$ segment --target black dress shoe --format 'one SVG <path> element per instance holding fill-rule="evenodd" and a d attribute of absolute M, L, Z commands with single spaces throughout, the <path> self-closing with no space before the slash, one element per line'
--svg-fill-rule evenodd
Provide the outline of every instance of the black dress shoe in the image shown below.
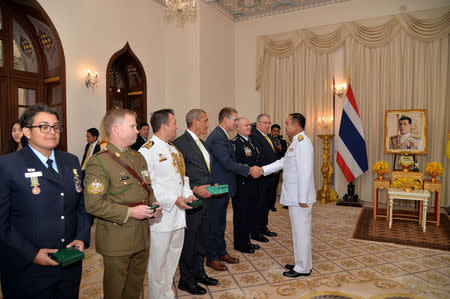
<path fill-rule="evenodd" d="M 253 248 L 249 247 L 245 248 L 236 248 L 234 249 L 243 253 L 247 253 L 251 254 L 255 252 L 255 250 Z"/>
<path fill-rule="evenodd" d="M 283 206 L 283 209 L 289 209 L 288 206 Z"/>
<path fill-rule="evenodd" d="M 255 250 L 260 249 L 260 246 L 256 244 L 249 243 L 249 247 Z"/>
<path fill-rule="evenodd" d="M 263 243 L 269 242 L 269 240 L 261 234 L 257 234 L 257 235 L 251 237 L 251 239 L 255 240 L 259 242 L 265 242 Z"/>
<path fill-rule="evenodd" d="M 294 278 L 302 276 L 310 276 L 311 272 L 311 271 L 308 273 L 299 273 L 294 270 L 290 270 L 290 271 L 283 272 L 283 275 L 289 277 Z"/>
<path fill-rule="evenodd" d="M 274 212 L 278 211 L 277 210 L 275 207 L 271 207 L 270 210 Z"/>
<path fill-rule="evenodd" d="M 288 270 L 293 270 L 295 266 L 295 265 L 290 264 L 286 264 L 284 267 Z"/>
<path fill-rule="evenodd" d="M 277 233 L 273 232 L 271 232 L 267 227 L 263 230 L 262 234 L 267 235 L 265 236 L 273 237 L 277 236 Z"/>
<path fill-rule="evenodd" d="M 198 278 L 197 277 L 197 282 L 201 283 L 205 285 L 209 285 L 213 286 L 218 284 L 218 280 L 211 277 L 208 277 L 205 273 L 205 275 Z"/>
<path fill-rule="evenodd" d="M 178 285 L 178 287 L 179 289 L 187 292 L 194 295 L 202 295 L 207 293 L 206 289 L 200 286 L 196 283 L 195 283 L 192 285 L 190 285 L 184 284 L 180 282 Z"/>

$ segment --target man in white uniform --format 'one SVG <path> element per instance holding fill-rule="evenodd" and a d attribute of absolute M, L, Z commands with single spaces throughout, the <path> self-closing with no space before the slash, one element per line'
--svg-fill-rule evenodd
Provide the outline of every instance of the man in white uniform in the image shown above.
<path fill-rule="evenodd" d="M 149 291 L 151 299 L 170 298 L 175 298 L 172 288 L 173 277 L 176 271 L 183 245 L 186 222 L 185 209 L 192 209 L 187 204 L 196 199 L 190 188 L 188 179 L 185 175 L 185 166 L 183 156 L 170 142 L 174 140 L 177 128 L 173 110 L 169 109 L 163 109 L 153 113 L 150 120 L 154 135 L 151 140 L 145 143 L 139 151 L 146 159 L 151 179 L 154 194 L 162 208 L 163 214 L 162 218 L 150 220 L 150 251 L 148 269 Z"/>
<path fill-rule="evenodd" d="M 284 276 L 290 277 L 309 276 L 311 272 L 312 268 L 311 237 L 311 209 L 316 200 L 316 193 L 314 181 L 314 150 L 311 142 L 304 132 L 305 122 L 305 117 L 299 113 L 294 113 L 289 115 L 286 121 L 286 133 L 291 140 L 291 144 L 288 149 L 284 157 L 270 164 L 263 167 L 264 175 L 268 175 L 279 170 L 283 169 L 283 176 L 282 191 L 280 203 L 289 207 L 294 247 L 295 265 L 285 265 L 285 268 L 289 270 L 283 273 Z"/>

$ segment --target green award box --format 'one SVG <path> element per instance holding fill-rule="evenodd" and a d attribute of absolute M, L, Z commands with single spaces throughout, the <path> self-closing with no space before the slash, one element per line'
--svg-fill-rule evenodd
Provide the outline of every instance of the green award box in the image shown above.
<path fill-rule="evenodd" d="M 50 257 L 57 262 L 63 267 L 65 267 L 74 263 L 82 260 L 85 256 L 83 252 L 74 247 L 70 247 L 70 248 L 59 249 L 56 253 L 50 254 Z"/>
<path fill-rule="evenodd" d="M 229 192 L 228 185 L 224 184 L 226 185 L 215 185 L 206 187 L 206 188 L 212 195 L 216 195 L 228 193 Z"/>
<path fill-rule="evenodd" d="M 203 206 L 203 201 L 202 199 L 198 199 L 190 203 L 188 203 L 186 204 L 194 209 L 197 208 L 201 206 Z"/>

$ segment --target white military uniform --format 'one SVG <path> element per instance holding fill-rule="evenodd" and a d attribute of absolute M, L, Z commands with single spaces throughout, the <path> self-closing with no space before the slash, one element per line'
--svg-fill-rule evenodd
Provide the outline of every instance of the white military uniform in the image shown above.
<path fill-rule="evenodd" d="M 312 143 L 303 131 L 293 138 L 292 142 L 283 158 L 263 167 L 264 176 L 283 169 L 283 178 L 281 198 L 280 203 L 289 206 L 294 248 L 295 262 L 294 270 L 299 273 L 309 273 L 312 268 L 311 237 L 311 209 L 316 200 L 316 193 L 314 179 L 314 152 Z M 304 203 L 309 204 L 307 208 L 300 207 L 298 203 Z"/>
<path fill-rule="evenodd" d="M 153 189 L 156 199 L 163 209 L 162 212 L 162 217 L 150 221 L 150 251 L 148 267 L 149 292 L 151 299 L 170 298 L 175 298 L 172 288 L 173 277 L 177 267 L 182 249 L 184 240 L 184 230 L 186 226 L 186 220 L 185 211 L 175 205 L 178 196 L 187 197 L 193 195 L 189 185 L 188 177 L 185 176 L 185 170 L 184 161 L 181 153 L 179 153 L 175 147 L 154 135 L 151 139 L 141 147 L 139 151 L 145 158 L 147 162 Z"/>

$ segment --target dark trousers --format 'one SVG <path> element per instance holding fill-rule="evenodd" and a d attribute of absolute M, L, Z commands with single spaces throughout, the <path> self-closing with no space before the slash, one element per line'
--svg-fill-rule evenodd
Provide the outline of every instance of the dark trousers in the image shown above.
<path fill-rule="evenodd" d="M 271 205 L 274 185 L 274 175 L 270 175 L 262 178 L 259 182 L 260 197 L 262 210 L 261 213 L 261 218 L 258 224 L 257 233 L 261 233 L 268 224 L 268 216 Z"/>
<path fill-rule="evenodd" d="M 8 299 L 25 299 L 29 298 L 36 299 L 66 299 L 75 299 L 79 297 L 79 289 L 81 278 L 82 263 L 78 262 L 64 268 L 60 266 L 41 266 L 32 264 L 22 271 L 18 271 L 14 268 L 2 269 L 1 280 L 3 298 Z"/>
<path fill-rule="evenodd" d="M 196 278 L 206 275 L 204 268 L 204 259 L 207 253 L 211 216 L 211 203 L 212 199 L 205 199 L 201 198 L 203 201 L 203 206 L 192 210 L 186 210 L 186 227 L 183 248 L 181 253 L 179 265 L 180 271 L 180 282 L 189 285 L 196 283 Z"/>
<path fill-rule="evenodd" d="M 228 195 L 224 197 L 212 198 L 211 201 L 211 222 L 209 235 L 207 255 L 207 261 L 211 261 L 215 260 L 219 257 L 228 254 L 226 250 L 226 244 L 224 239 L 224 235 L 226 224 L 226 213 L 229 201 Z"/>
<path fill-rule="evenodd" d="M 256 225 L 257 217 L 255 216 L 257 211 L 259 198 L 258 193 L 258 182 L 254 180 L 241 181 L 237 180 L 237 186 L 236 195 L 232 198 L 233 212 L 234 245 L 235 250 L 247 248 L 250 241 L 249 237 L 251 233 L 256 234 Z"/>
<path fill-rule="evenodd" d="M 280 173 L 281 175 L 280 171 L 279 173 L 273 175 L 274 177 L 274 186 L 273 190 L 272 195 L 270 206 L 270 208 L 274 208 L 275 206 L 277 194 L 277 191 L 280 179 Z"/>

